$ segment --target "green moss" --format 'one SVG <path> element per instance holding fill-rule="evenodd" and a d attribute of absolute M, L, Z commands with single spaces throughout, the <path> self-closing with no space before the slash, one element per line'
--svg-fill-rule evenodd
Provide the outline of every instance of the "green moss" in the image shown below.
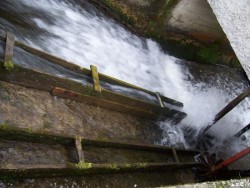
<path fill-rule="evenodd" d="M 145 168 L 147 165 L 147 163 L 137 163 L 137 166 L 140 168 Z"/>
<path fill-rule="evenodd" d="M 124 168 L 131 168 L 131 164 L 124 164 Z"/>
<path fill-rule="evenodd" d="M 129 13 L 125 10 L 118 6 L 114 4 L 114 2 L 110 0 L 102 0 L 102 2 L 106 7 L 107 8 L 111 11 L 112 14 L 116 14 L 114 15 L 119 17 L 118 18 L 127 24 L 132 25 L 130 26 L 134 26 L 136 23 L 135 18 L 134 20 L 133 16 L 129 15 Z"/>
<path fill-rule="evenodd" d="M 10 126 L 6 124 L 0 124 L 0 127 L 1 129 L 7 131 L 5 130 L 10 130 Z"/>
<path fill-rule="evenodd" d="M 170 30 L 166 30 L 165 25 L 166 20 L 170 19 L 171 14 L 171 10 L 177 5 L 180 0 L 167 0 L 155 1 L 149 11 L 155 10 L 157 12 L 151 15 L 153 13 L 147 13 L 147 10 L 143 10 L 139 11 L 131 6 L 127 6 L 125 2 L 114 0 L 103 0 L 97 3 L 104 6 L 109 13 L 113 16 L 117 18 L 124 23 L 130 30 L 131 28 L 139 34 L 145 37 L 151 38 L 156 41 L 160 43 L 163 48 L 171 55 L 187 60 L 210 64 L 222 63 L 233 66 L 239 67 L 240 63 L 236 60 L 231 60 L 231 58 L 228 58 L 229 54 L 222 49 L 220 43 L 216 42 L 208 44 L 205 44 L 184 33 L 177 33 Z M 124 7 L 122 3 L 125 3 Z"/>
<path fill-rule="evenodd" d="M 14 65 L 12 61 L 6 61 L 8 62 L 4 62 L 4 66 L 6 70 L 10 71 L 14 69 Z"/>
<path fill-rule="evenodd" d="M 200 49 L 197 54 L 198 60 L 201 62 L 203 62 L 211 64 L 216 64 L 218 62 L 220 55 L 220 50 L 221 52 L 219 45 L 213 44 L 214 45 L 210 45 L 206 47 Z"/>
<path fill-rule="evenodd" d="M 112 164 L 110 164 L 110 169 L 114 169 L 117 170 L 118 168 L 118 166 L 114 163 Z"/>
<path fill-rule="evenodd" d="M 82 161 L 79 162 L 79 163 L 75 165 L 76 168 L 82 170 L 87 169 L 91 169 L 92 167 L 92 163 L 86 163 Z"/>
<path fill-rule="evenodd" d="M 18 180 L 13 179 L 13 177 L 9 176 L 0 176 L 0 181 L 1 181 L 5 184 L 11 184 L 16 182 Z"/>
<path fill-rule="evenodd" d="M 230 65 L 234 67 L 238 67 L 242 65 L 241 64 L 236 56 L 232 58 L 230 62 Z"/>

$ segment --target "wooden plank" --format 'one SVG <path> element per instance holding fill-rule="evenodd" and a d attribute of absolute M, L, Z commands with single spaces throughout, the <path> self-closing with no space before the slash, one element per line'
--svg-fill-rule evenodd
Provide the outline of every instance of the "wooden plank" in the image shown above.
<path fill-rule="evenodd" d="M 172 150 L 175 160 L 175 162 L 179 164 L 180 162 L 175 148 L 173 147 L 172 146 Z"/>
<path fill-rule="evenodd" d="M 47 60 L 51 62 L 52 63 L 56 64 L 73 71 L 77 73 L 83 74 L 89 77 L 91 77 L 91 71 L 85 68 L 79 66 L 75 64 L 60 58 L 47 53 L 36 49 L 26 45 L 20 42 L 16 41 L 15 45 L 32 54 Z"/>
<path fill-rule="evenodd" d="M 48 131 L 36 132 L 31 132 L 30 130 L 22 128 L 18 128 L 11 125 L 1 125 L 0 123 L 0 138 L 5 140 L 9 140 L 27 142 L 39 143 L 56 145 L 58 144 L 66 146 L 75 146 L 75 137 L 71 135 L 61 134 L 60 135 L 54 134 Z M 136 143 L 132 144 L 120 142 L 104 141 L 87 139 L 81 138 L 81 140 L 82 146 L 87 147 L 94 147 L 109 148 L 124 149 L 135 150 L 139 151 L 140 150 L 158 152 L 162 152 L 171 153 L 173 148 L 169 147 L 156 145 L 144 144 L 140 144 Z M 192 150 L 176 149 L 176 151 L 177 151 L 183 155 L 187 155 L 192 156 L 196 155 L 200 152 L 198 151 Z"/>
<path fill-rule="evenodd" d="M 250 128 L 250 122 L 249 124 L 236 133 L 233 137 L 237 138 L 238 137 L 239 137 L 249 130 Z"/>
<path fill-rule="evenodd" d="M 12 60 L 13 58 L 13 52 L 15 40 L 15 38 L 13 34 L 9 32 L 7 32 L 6 41 L 5 57 L 4 62 L 4 67 L 8 70 L 9 70 L 13 69 L 14 65 Z"/>
<path fill-rule="evenodd" d="M 76 92 L 72 92 L 72 91 L 57 87 L 55 87 L 51 92 L 52 95 L 67 99 L 70 99 L 78 102 L 87 103 L 93 105 L 99 106 L 108 109 L 113 110 L 124 113 L 134 115 L 141 117 L 152 119 L 156 119 L 157 118 L 157 114 L 153 112 L 149 111 L 146 111 L 132 107 L 121 104 L 103 99 L 98 98 L 91 96 L 86 95 Z"/>
<path fill-rule="evenodd" d="M 208 125 L 201 134 L 202 135 L 204 135 L 207 130 L 208 130 L 214 125 L 229 112 L 234 108 L 242 101 L 248 96 L 250 95 L 250 87 L 249 87 L 238 96 L 234 99 L 216 115 L 214 120 L 212 124 Z"/>
<path fill-rule="evenodd" d="M 161 107 L 163 108 L 164 106 L 163 102 L 159 93 L 160 92 L 157 92 L 155 93 Z"/>
<path fill-rule="evenodd" d="M 155 96 L 155 93 L 152 91 L 150 91 L 146 89 L 136 86 L 126 82 L 109 76 L 101 73 L 99 73 L 100 80 L 101 80 L 108 83 L 121 86 L 129 88 L 136 89 L 136 90 L 144 92 L 152 96 Z M 164 96 L 160 95 L 164 102 L 168 103 L 175 106 L 182 107 L 183 107 L 183 103 L 180 102 L 169 98 Z"/>
<path fill-rule="evenodd" d="M 214 125 L 217 122 L 223 117 L 230 111 L 235 107 L 243 100 L 248 96 L 250 95 L 250 87 L 247 89 L 238 96 L 233 100 L 225 107 L 217 114 L 213 122 Z"/>
<path fill-rule="evenodd" d="M 129 172 L 131 173 L 138 172 L 166 171 L 170 170 L 173 172 L 178 169 L 183 169 L 197 167 L 201 167 L 201 163 L 178 163 L 180 164 L 174 163 L 143 163 L 121 164 L 100 164 L 86 163 L 72 164 L 70 163 L 66 165 L 64 164 L 0 164 L 0 177 L 6 177 L 6 176 L 14 178 L 21 178 L 56 177 L 80 176 L 90 174 L 99 174 L 120 173 Z"/>
<path fill-rule="evenodd" d="M 58 87 L 67 89 L 67 90 L 75 92 L 80 93 L 87 96 L 93 96 L 89 98 L 91 104 L 100 106 L 106 108 L 119 111 L 120 113 L 123 108 L 125 113 L 133 114 L 133 112 L 137 112 L 134 115 L 142 117 L 154 119 L 158 117 L 154 114 L 163 114 L 163 117 L 170 118 L 179 116 L 182 118 L 186 116 L 186 114 L 182 112 L 175 110 L 171 110 L 167 108 L 161 108 L 160 106 L 126 96 L 113 92 L 103 89 L 101 95 L 95 92 L 94 92 L 93 88 L 87 85 L 83 85 L 78 82 L 66 79 L 40 72 L 39 71 L 25 68 L 15 65 L 15 71 L 10 72 L 6 72 L 0 75 L 0 80 L 28 87 L 46 91 L 52 91 L 54 87 L 58 86 Z M 145 117 L 145 110 L 148 113 Z M 127 107 L 132 110 L 129 112 Z M 143 112 L 141 116 L 139 112 Z M 110 106 L 105 104 L 110 103 Z"/>
<path fill-rule="evenodd" d="M 77 73 L 83 74 L 90 77 L 91 75 L 91 71 L 87 69 L 74 64 L 68 61 L 66 61 L 62 59 L 36 49 L 26 45 L 18 41 L 15 42 L 16 46 L 17 46 L 30 53 L 37 56 L 45 59 L 51 62 L 73 71 Z M 153 96 L 155 95 L 155 93 L 151 91 L 145 89 L 128 83 L 123 81 L 109 76 L 104 74 L 99 73 L 99 77 L 102 81 L 121 86 L 138 90 L 138 91 L 142 91 Z M 162 100 L 167 103 L 180 107 L 183 107 L 183 103 L 180 102 L 161 95 Z M 4 30 L 2 34 L 4 35 Z M 1 41 L 1 37 L 0 39 Z"/>
<path fill-rule="evenodd" d="M 82 139 L 82 138 L 78 136 L 76 136 L 75 139 L 75 145 L 77 150 L 78 158 L 78 162 L 84 161 L 84 154 L 82 148 L 82 143 L 81 145 Z"/>
<path fill-rule="evenodd" d="M 93 86 L 95 91 L 100 92 L 102 91 L 100 90 L 102 90 L 100 85 L 98 71 L 97 72 L 97 67 L 93 65 L 90 65 L 91 72 L 93 81 Z"/>

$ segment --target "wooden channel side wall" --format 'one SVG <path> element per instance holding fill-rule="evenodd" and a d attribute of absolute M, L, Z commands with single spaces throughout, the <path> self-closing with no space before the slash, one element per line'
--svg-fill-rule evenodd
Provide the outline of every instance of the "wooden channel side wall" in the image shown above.
<path fill-rule="evenodd" d="M 84 68 L 62 59 L 36 49 L 17 41 L 15 41 L 15 45 L 32 54 L 38 56 L 47 60 L 51 62 L 73 71 L 77 73 L 83 74 L 90 77 L 91 75 L 91 70 Z M 99 73 L 99 79 L 103 81 L 112 84 L 121 86 L 138 90 L 138 91 L 142 91 L 153 96 L 155 96 L 155 92 L 150 91 L 145 89 L 131 84 L 115 78 L 109 76 L 101 73 Z M 183 107 L 183 103 L 180 102 L 169 98 L 165 96 L 161 95 L 160 96 L 164 102 L 180 107 Z M 0 39 L 5 40 L 6 35 L 5 31 L 0 29 Z"/>
<path fill-rule="evenodd" d="M 201 163 L 191 162 L 182 162 L 178 160 L 176 162 L 164 163 L 142 163 L 122 164 L 112 163 L 104 164 L 84 163 L 84 156 L 80 156 L 83 158 L 78 163 L 58 164 L 24 164 L 26 165 L 18 164 L 0 164 L 0 180 L 2 177 L 23 178 L 49 177 L 72 176 L 80 176 L 88 174 L 117 173 L 128 172 L 163 171 L 187 168 L 201 167 Z M 67 135 L 58 135 L 52 134 L 48 132 L 36 133 L 32 132 L 28 129 L 18 128 L 8 125 L 0 125 L 0 138 L 6 140 L 11 140 L 25 142 L 31 142 L 35 143 L 63 145 L 65 146 L 80 147 L 80 151 L 84 151 L 84 148 L 89 147 L 96 147 L 120 149 L 126 149 L 138 151 L 143 150 L 147 151 L 162 152 L 166 153 L 173 152 L 173 148 L 161 146 L 151 145 L 133 144 L 121 143 L 117 143 L 109 141 L 102 141 L 90 140 L 86 139 L 76 136 L 75 137 Z M 179 152 L 183 155 L 189 156 L 193 156 L 199 152 L 191 150 L 184 150 L 174 149 L 175 153 L 173 154 L 178 158 L 177 156 Z M 76 142 L 79 142 L 78 146 L 76 144 Z"/>
<path fill-rule="evenodd" d="M 57 144 L 65 146 L 75 146 L 75 139 L 79 136 L 65 135 L 61 135 L 53 134 L 50 132 L 45 131 L 39 132 L 32 132 L 28 129 L 20 128 L 9 125 L 0 125 L 0 138 L 6 140 L 20 141 L 25 142 L 40 143 L 53 145 L 57 145 Z M 80 136 L 81 140 L 82 147 L 98 147 L 103 148 L 126 149 L 139 151 L 141 150 L 148 151 L 165 153 L 171 153 L 173 152 L 173 148 L 164 146 L 145 144 L 132 144 L 120 142 L 104 141 L 95 140 L 87 139 L 81 137 Z M 199 151 L 194 150 L 176 149 L 175 150 L 177 155 L 181 154 L 184 155 L 193 156 L 199 154 Z"/>
<path fill-rule="evenodd" d="M 81 102 L 86 102 L 90 104 L 96 105 L 113 110 L 138 116 L 146 118 L 156 119 L 160 114 L 168 118 L 172 118 L 174 116 L 180 119 L 184 118 L 186 114 L 182 112 L 176 110 L 172 110 L 166 107 L 162 108 L 158 105 L 157 105 L 140 100 L 125 96 L 108 90 L 102 89 L 102 92 L 96 92 L 90 87 L 77 82 L 42 73 L 38 71 L 24 68 L 17 65 L 11 70 L 5 70 L 0 76 L 1 80 L 24 86 L 51 92 L 52 90 L 52 94 L 56 95 L 60 97 L 67 98 Z M 78 65 L 69 64 L 66 62 L 50 55 L 47 56 L 53 59 L 59 59 L 58 61 L 64 65 L 62 66 L 68 66 L 75 70 L 82 71 L 83 68 L 77 69 Z M 85 75 L 91 75 L 90 71 L 84 68 Z M 4 36 L 4 31 L 0 31 L 0 36 Z M 35 51 L 40 53 L 40 51 L 36 50 Z M 16 42 L 17 45 L 21 43 Z"/>

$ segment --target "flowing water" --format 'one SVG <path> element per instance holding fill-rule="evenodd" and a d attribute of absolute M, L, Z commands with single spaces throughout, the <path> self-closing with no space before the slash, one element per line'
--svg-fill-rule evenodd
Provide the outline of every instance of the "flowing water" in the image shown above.
<path fill-rule="evenodd" d="M 170 145 L 181 145 L 186 147 L 190 147 L 185 140 L 189 136 L 184 136 L 186 127 L 191 127 L 196 130 L 200 130 L 205 126 L 211 123 L 216 114 L 231 100 L 240 93 L 247 87 L 248 83 L 240 71 L 221 66 L 198 65 L 191 62 L 187 62 L 171 56 L 164 52 L 157 43 L 150 39 L 142 38 L 133 34 L 117 23 L 103 14 L 87 1 L 59 0 L 41 0 L 37 1 L 23 0 L 0 0 L 0 28 L 13 32 L 18 40 L 37 48 L 75 63 L 83 67 L 88 67 L 92 64 L 98 66 L 98 71 L 139 86 L 153 91 L 157 91 L 166 96 L 180 101 L 184 103 L 183 111 L 187 113 L 187 117 L 177 126 L 173 126 L 171 122 L 159 122 L 159 126 L 164 130 L 161 144 Z M 211 151 L 220 151 L 224 140 L 230 137 L 250 122 L 250 99 L 248 98 L 216 124 L 210 131 L 217 138 L 217 144 Z M 249 134 L 245 133 L 246 140 L 235 140 L 233 147 L 229 146 L 224 155 L 230 155 L 237 152 L 250 145 Z"/>

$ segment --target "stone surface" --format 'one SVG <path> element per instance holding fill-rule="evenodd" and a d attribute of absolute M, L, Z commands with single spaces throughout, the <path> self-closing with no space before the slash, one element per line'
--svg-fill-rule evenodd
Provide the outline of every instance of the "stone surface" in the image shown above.
<path fill-rule="evenodd" d="M 5 124 L 22 128 L 27 128 L 33 131 L 41 131 L 45 130 L 57 134 L 63 133 L 74 136 L 76 135 L 91 139 L 121 141 L 119 142 L 153 143 L 159 139 L 161 139 L 161 131 L 153 121 L 147 121 L 143 119 L 109 110 L 94 106 L 54 97 L 47 92 L 31 89 L 3 82 L 0 82 L 0 124 Z"/>
<path fill-rule="evenodd" d="M 180 185 L 176 186 L 166 186 L 169 188 L 224 188 L 239 187 L 243 187 L 245 188 L 250 187 L 250 179 L 248 178 L 244 178 L 246 179 L 234 179 L 226 181 L 219 181 L 209 182 L 193 184 Z"/>
<path fill-rule="evenodd" d="M 134 32 L 145 37 L 154 39 L 161 44 L 164 49 L 171 55 L 182 59 L 204 63 L 213 64 L 224 64 L 236 67 L 241 67 L 241 66 L 225 34 L 221 28 L 211 8 L 206 0 L 147 0 L 143 1 L 139 0 L 100 0 L 102 1 L 92 0 L 96 4 L 103 8 L 107 12 Z"/>
<path fill-rule="evenodd" d="M 250 80 L 250 0 L 242 0 L 238 1 L 232 0 L 219 0 L 221 1 L 213 0 L 208 0 L 217 18 L 228 38 L 238 58 L 241 63 L 247 74 Z"/>
<path fill-rule="evenodd" d="M 170 26 L 175 28 L 181 30 L 189 32 L 200 32 L 214 38 L 224 37 L 224 34 L 218 22 L 209 5 L 206 0 L 181 0 L 176 6 L 173 10 L 172 13 L 171 18 L 167 21 L 166 26 Z"/>

